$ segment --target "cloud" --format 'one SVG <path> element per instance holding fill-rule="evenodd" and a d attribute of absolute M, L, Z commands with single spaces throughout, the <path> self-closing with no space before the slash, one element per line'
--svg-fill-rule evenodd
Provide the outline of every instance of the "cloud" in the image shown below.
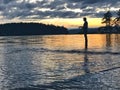
<path fill-rule="evenodd" d="M 102 16 L 106 9 L 104 8 L 110 7 L 112 11 L 112 12 L 119 9 L 120 5 L 120 1 L 118 0 L 1 0 L 0 3 L 0 16 L 5 18 L 8 19 L 20 18 L 21 19 L 33 19 L 52 18 L 56 17 L 65 18 L 76 18 L 85 16 L 96 17 L 102 17 Z"/>

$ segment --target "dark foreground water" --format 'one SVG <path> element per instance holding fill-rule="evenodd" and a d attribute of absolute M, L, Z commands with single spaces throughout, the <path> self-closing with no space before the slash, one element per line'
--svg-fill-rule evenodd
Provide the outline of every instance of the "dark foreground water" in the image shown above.
<path fill-rule="evenodd" d="M 88 43 L 89 45 L 87 50 L 84 49 L 84 39 L 83 35 L 75 35 L 43 36 L 24 36 L 16 37 L 18 36 L 8 37 L 0 37 L 0 90 L 120 90 L 120 34 L 106 35 L 107 34 L 101 35 L 97 35 L 93 34 L 95 35 L 88 35 L 89 41 Z"/>

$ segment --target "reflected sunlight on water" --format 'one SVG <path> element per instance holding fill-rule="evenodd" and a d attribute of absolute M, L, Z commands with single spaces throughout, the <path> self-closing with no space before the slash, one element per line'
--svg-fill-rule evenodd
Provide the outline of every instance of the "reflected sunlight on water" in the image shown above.
<path fill-rule="evenodd" d="M 63 89 L 67 90 L 71 88 L 73 88 L 72 90 L 76 89 L 77 88 L 87 88 L 84 90 L 90 90 L 91 87 L 94 90 L 98 89 L 101 90 L 106 90 L 110 89 L 119 90 L 120 82 L 120 78 L 119 80 L 120 74 L 120 60 L 119 62 L 120 54 L 120 35 L 118 34 L 107 35 L 105 34 L 99 35 L 101 34 L 97 34 L 92 35 L 88 35 L 88 48 L 86 51 L 84 48 L 85 44 L 84 43 L 84 36 L 82 35 L 59 35 L 37 36 L 22 36 L 4 37 L 0 37 L 0 79 L 0 89 L 3 90 L 18 88 L 34 87 L 43 88 L 49 87 L 49 89 Z M 48 85 L 49 86 L 44 86 L 44 85 Z"/>
<path fill-rule="evenodd" d="M 50 36 L 48 37 L 47 38 L 49 39 L 46 39 L 46 35 L 44 38 L 45 39 L 43 39 L 46 45 L 50 45 L 47 47 L 53 48 L 51 47 L 56 48 L 54 47 L 58 48 L 57 47 L 61 49 L 84 49 L 84 38 L 83 37 L 85 36 L 81 35 L 67 35 L 65 36 L 54 36 L 54 38 Z M 107 36 L 103 35 L 102 36 L 100 35 L 92 35 L 94 36 L 90 35 L 89 40 L 89 48 L 95 48 L 93 47 L 101 48 L 103 44 L 104 46 L 105 43 L 105 37 Z"/>

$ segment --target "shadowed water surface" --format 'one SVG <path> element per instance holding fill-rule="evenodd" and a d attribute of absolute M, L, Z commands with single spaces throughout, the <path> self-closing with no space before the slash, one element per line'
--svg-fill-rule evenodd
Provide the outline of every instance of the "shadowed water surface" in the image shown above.
<path fill-rule="evenodd" d="M 85 46 L 84 41 L 84 36 L 82 35 L 62 35 L 40 36 L 24 36 L 4 37 L 0 37 L 0 90 L 63 90 L 116 90 L 120 90 L 120 39 L 120 35 L 118 34 L 107 35 L 105 34 L 101 35 L 97 34 L 97 35 L 93 34 L 95 35 L 88 35 L 88 50 L 84 49 Z"/>

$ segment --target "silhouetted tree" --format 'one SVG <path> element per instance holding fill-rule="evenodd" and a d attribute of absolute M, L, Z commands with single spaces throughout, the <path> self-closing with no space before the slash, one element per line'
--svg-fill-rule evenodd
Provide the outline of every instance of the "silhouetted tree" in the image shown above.
<path fill-rule="evenodd" d="M 113 21 L 114 24 L 118 26 L 120 26 L 120 8 L 117 13 L 116 12 L 117 16 Z"/>
<path fill-rule="evenodd" d="M 112 15 L 110 11 L 107 11 L 104 15 L 103 20 L 102 18 L 102 23 L 105 23 L 107 27 L 108 26 L 112 26 L 111 25 L 112 18 L 111 20 L 112 16 Z"/>

